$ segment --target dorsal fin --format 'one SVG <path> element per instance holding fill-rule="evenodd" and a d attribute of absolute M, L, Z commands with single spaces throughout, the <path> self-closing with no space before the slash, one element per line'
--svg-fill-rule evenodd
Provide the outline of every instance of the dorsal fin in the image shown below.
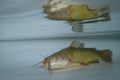
<path fill-rule="evenodd" d="M 80 40 L 73 40 L 70 45 L 69 47 L 82 48 L 84 48 L 84 43 L 79 41 Z"/>

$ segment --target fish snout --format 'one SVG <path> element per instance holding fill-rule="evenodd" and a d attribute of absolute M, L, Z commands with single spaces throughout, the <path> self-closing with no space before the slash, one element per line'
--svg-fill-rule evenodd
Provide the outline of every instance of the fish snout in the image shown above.
<path fill-rule="evenodd" d="M 48 61 L 42 61 L 42 64 L 46 67 L 48 67 Z"/>

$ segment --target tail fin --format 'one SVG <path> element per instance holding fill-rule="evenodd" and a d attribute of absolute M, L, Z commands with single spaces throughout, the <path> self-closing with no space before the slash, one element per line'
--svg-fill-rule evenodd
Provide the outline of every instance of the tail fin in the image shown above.
<path fill-rule="evenodd" d="M 107 5 L 100 7 L 102 8 L 97 9 L 99 10 L 99 16 L 103 14 L 108 13 L 110 12 L 109 5 L 110 4 L 105 4 Z"/>
<path fill-rule="evenodd" d="M 102 52 L 101 55 L 101 59 L 106 62 L 112 62 L 112 51 L 111 51 L 108 49 L 100 51 Z"/>

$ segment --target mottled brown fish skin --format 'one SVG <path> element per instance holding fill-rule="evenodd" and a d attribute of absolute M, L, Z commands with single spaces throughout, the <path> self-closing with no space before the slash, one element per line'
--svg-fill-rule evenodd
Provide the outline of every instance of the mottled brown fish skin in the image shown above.
<path fill-rule="evenodd" d="M 70 47 L 63 49 L 45 58 L 42 62 L 44 66 L 45 67 L 49 69 L 47 70 L 56 70 L 63 69 L 75 66 L 79 66 L 80 64 L 85 65 L 91 64 L 93 63 L 97 63 L 101 60 L 107 62 L 112 62 L 112 56 L 111 58 L 112 54 L 111 56 L 112 52 L 108 49 L 104 50 L 98 50 L 95 48 L 79 48 Z"/>
<path fill-rule="evenodd" d="M 98 62 L 101 60 L 108 62 L 111 62 L 112 60 L 111 55 L 111 51 L 107 49 L 108 50 L 96 50 L 96 48 L 77 48 L 69 47 L 64 49 L 63 49 L 51 55 L 50 58 L 62 56 L 68 56 L 70 61 L 74 63 L 87 64 Z"/>

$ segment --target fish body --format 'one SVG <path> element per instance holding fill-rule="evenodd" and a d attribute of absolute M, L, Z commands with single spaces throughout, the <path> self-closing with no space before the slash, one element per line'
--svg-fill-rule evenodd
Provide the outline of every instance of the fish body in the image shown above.
<path fill-rule="evenodd" d="M 63 49 L 49 56 L 42 61 L 43 65 L 48 68 L 50 66 L 51 69 L 61 69 L 70 67 L 75 66 L 77 66 L 81 64 L 83 65 L 87 65 L 93 63 L 97 63 L 101 60 L 105 61 L 106 62 L 111 62 L 112 60 L 111 55 L 111 51 L 107 49 L 105 50 L 98 50 L 95 48 L 81 48 L 69 47 L 64 49 Z"/>
<path fill-rule="evenodd" d="M 52 72 L 52 70 L 57 70 L 64 69 L 76 66 L 85 65 L 91 64 L 93 63 L 97 63 L 101 61 L 110 62 L 112 62 L 112 51 L 108 49 L 102 50 L 98 50 L 95 48 L 86 48 L 84 47 L 84 43 L 79 43 L 79 41 L 76 40 L 72 41 L 72 42 L 69 47 L 63 49 L 54 53 L 47 57 L 42 61 L 39 63 L 42 63 L 44 67 L 48 69 L 48 71 Z"/>

